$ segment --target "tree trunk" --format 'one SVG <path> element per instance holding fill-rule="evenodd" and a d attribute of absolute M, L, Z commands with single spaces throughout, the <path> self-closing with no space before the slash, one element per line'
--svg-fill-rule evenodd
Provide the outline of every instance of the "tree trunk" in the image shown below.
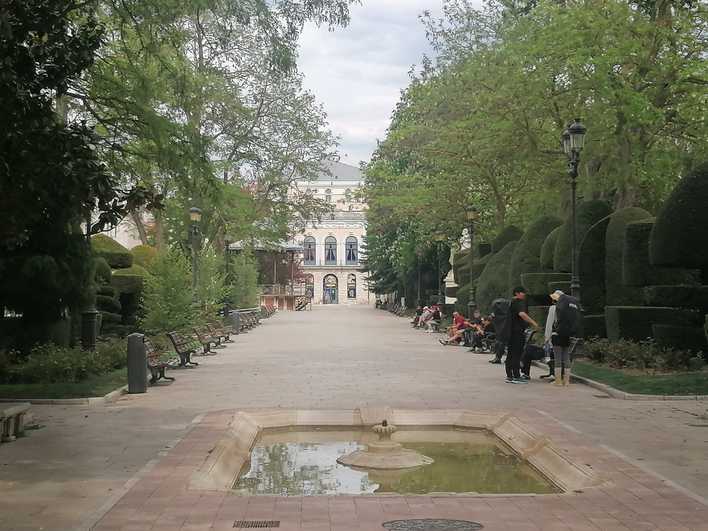
<path fill-rule="evenodd" d="M 154 210 L 153 214 L 155 222 L 155 245 L 158 251 L 161 251 L 165 249 L 164 228 L 164 223 L 162 217 L 162 212 L 159 210 Z"/>
<path fill-rule="evenodd" d="M 140 212 L 136 211 L 130 211 L 131 218 L 134 223 L 139 236 L 140 240 L 143 245 L 149 245 L 146 229 Z"/>

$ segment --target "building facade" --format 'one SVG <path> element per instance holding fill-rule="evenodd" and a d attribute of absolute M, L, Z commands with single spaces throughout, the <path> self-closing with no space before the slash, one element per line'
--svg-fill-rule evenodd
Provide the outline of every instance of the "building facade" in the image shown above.
<path fill-rule="evenodd" d="M 363 176 L 358 168 L 338 162 L 326 162 L 326 170 L 321 173 L 317 180 L 298 183 L 299 187 L 332 204 L 333 212 L 320 221 L 312 220 L 307 223 L 304 232 L 297 237 L 295 242 L 303 248 L 302 263 L 307 293 L 311 296 L 313 304 L 366 304 L 374 302 L 368 291 L 365 279 L 366 275 L 360 271 L 363 238 L 366 234 L 366 205 L 358 199 L 357 194 L 363 183 Z"/>

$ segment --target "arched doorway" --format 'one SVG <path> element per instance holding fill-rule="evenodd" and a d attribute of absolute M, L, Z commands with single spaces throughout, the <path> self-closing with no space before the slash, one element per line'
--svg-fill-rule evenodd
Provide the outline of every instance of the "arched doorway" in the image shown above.
<path fill-rule="evenodd" d="M 305 294 L 309 299 L 313 299 L 314 297 L 314 275 L 308 273 L 305 277 Z"/>
<path fill-rule="evenodd" d="M 335 275 L 329 274 L 324 277 L 323 282 L 323 304 L 338 304 L 338 280 Z"/>
<path fill-rule="evenodd" d="M 357 295 L 356 290 L 357 289 L 356 282 L 356 275 L 352 273 L 348 275 L 347 282 L 347 299 L 356 299 Z"/>

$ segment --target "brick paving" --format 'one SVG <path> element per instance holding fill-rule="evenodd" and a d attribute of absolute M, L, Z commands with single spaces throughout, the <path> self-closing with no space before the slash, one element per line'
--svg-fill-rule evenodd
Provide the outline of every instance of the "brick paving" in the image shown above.
<path fill-rule="evenodd" d="M 199 358 L 199 368 L 174 372 L 176 383 L 151 388 L 147 394 L 128 396 L 106 407 L 60 406 L 33 406 L 38 419 L 45 427 L 12 444 L 0 445 L 0 530 L 83 529 L 98 521 L 97 529 L 231 529 L 236 519 L 281 520 L 281 529 L 381 529 L 382 521 L 413 517 L 446 517 L 478 521 L 487 529 L 613 529 L 708 530 L 708 510 L 700 496 L 708 496 L 708 432 L 705 418 L 708 402 L 617 401 L 579 384 L 562 391 L 536 380 L 525 386 L 504 385 L 502 368 L 488 364 L 486 356 L 469 354 L 465 349 L 439 346 L 436 336 L 411 330 L 405 320 L 368 307 L 333 307 L 277 315 L 212 357 Z M 247 408 L 349 409 L 373 404 L 416 409 L 448 408 L 514 412 L 590 463 L 612 480 L 607 485 L 580 493 L 544 496 L 484 497 L 377 496 L 373 497 L 253 498 L 188 490 L 187 479 L 212 447 L 233 410 Z"/>

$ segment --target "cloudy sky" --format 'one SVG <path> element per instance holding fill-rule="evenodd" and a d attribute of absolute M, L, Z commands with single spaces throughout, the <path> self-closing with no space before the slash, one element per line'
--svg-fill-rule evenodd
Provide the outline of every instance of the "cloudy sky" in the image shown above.
<path fill-rule="evenodd" d="M 353 6 L 351 22 L 348 27 L 330 32 L 325 28 L 308 27 L 302 36 L 299 65 L 305 76 L 305 86 L 314 93 L 327 112 L 331 128 L 340 139 L 341 161 L 356 165 L 362 160 L 367 161 L 375 147 L 377 139 L 383 139 L 392 111 L 400 96 L 400 91 L 408 85 L 408 72 L 413 64 L 419 65 L 423 54 L 430 51 L 425 35 L 425 31 L 418 17 L 425 9 L 436 15 L 441 12 L 442 0 L 362 0 L 362 5 Z"/>

